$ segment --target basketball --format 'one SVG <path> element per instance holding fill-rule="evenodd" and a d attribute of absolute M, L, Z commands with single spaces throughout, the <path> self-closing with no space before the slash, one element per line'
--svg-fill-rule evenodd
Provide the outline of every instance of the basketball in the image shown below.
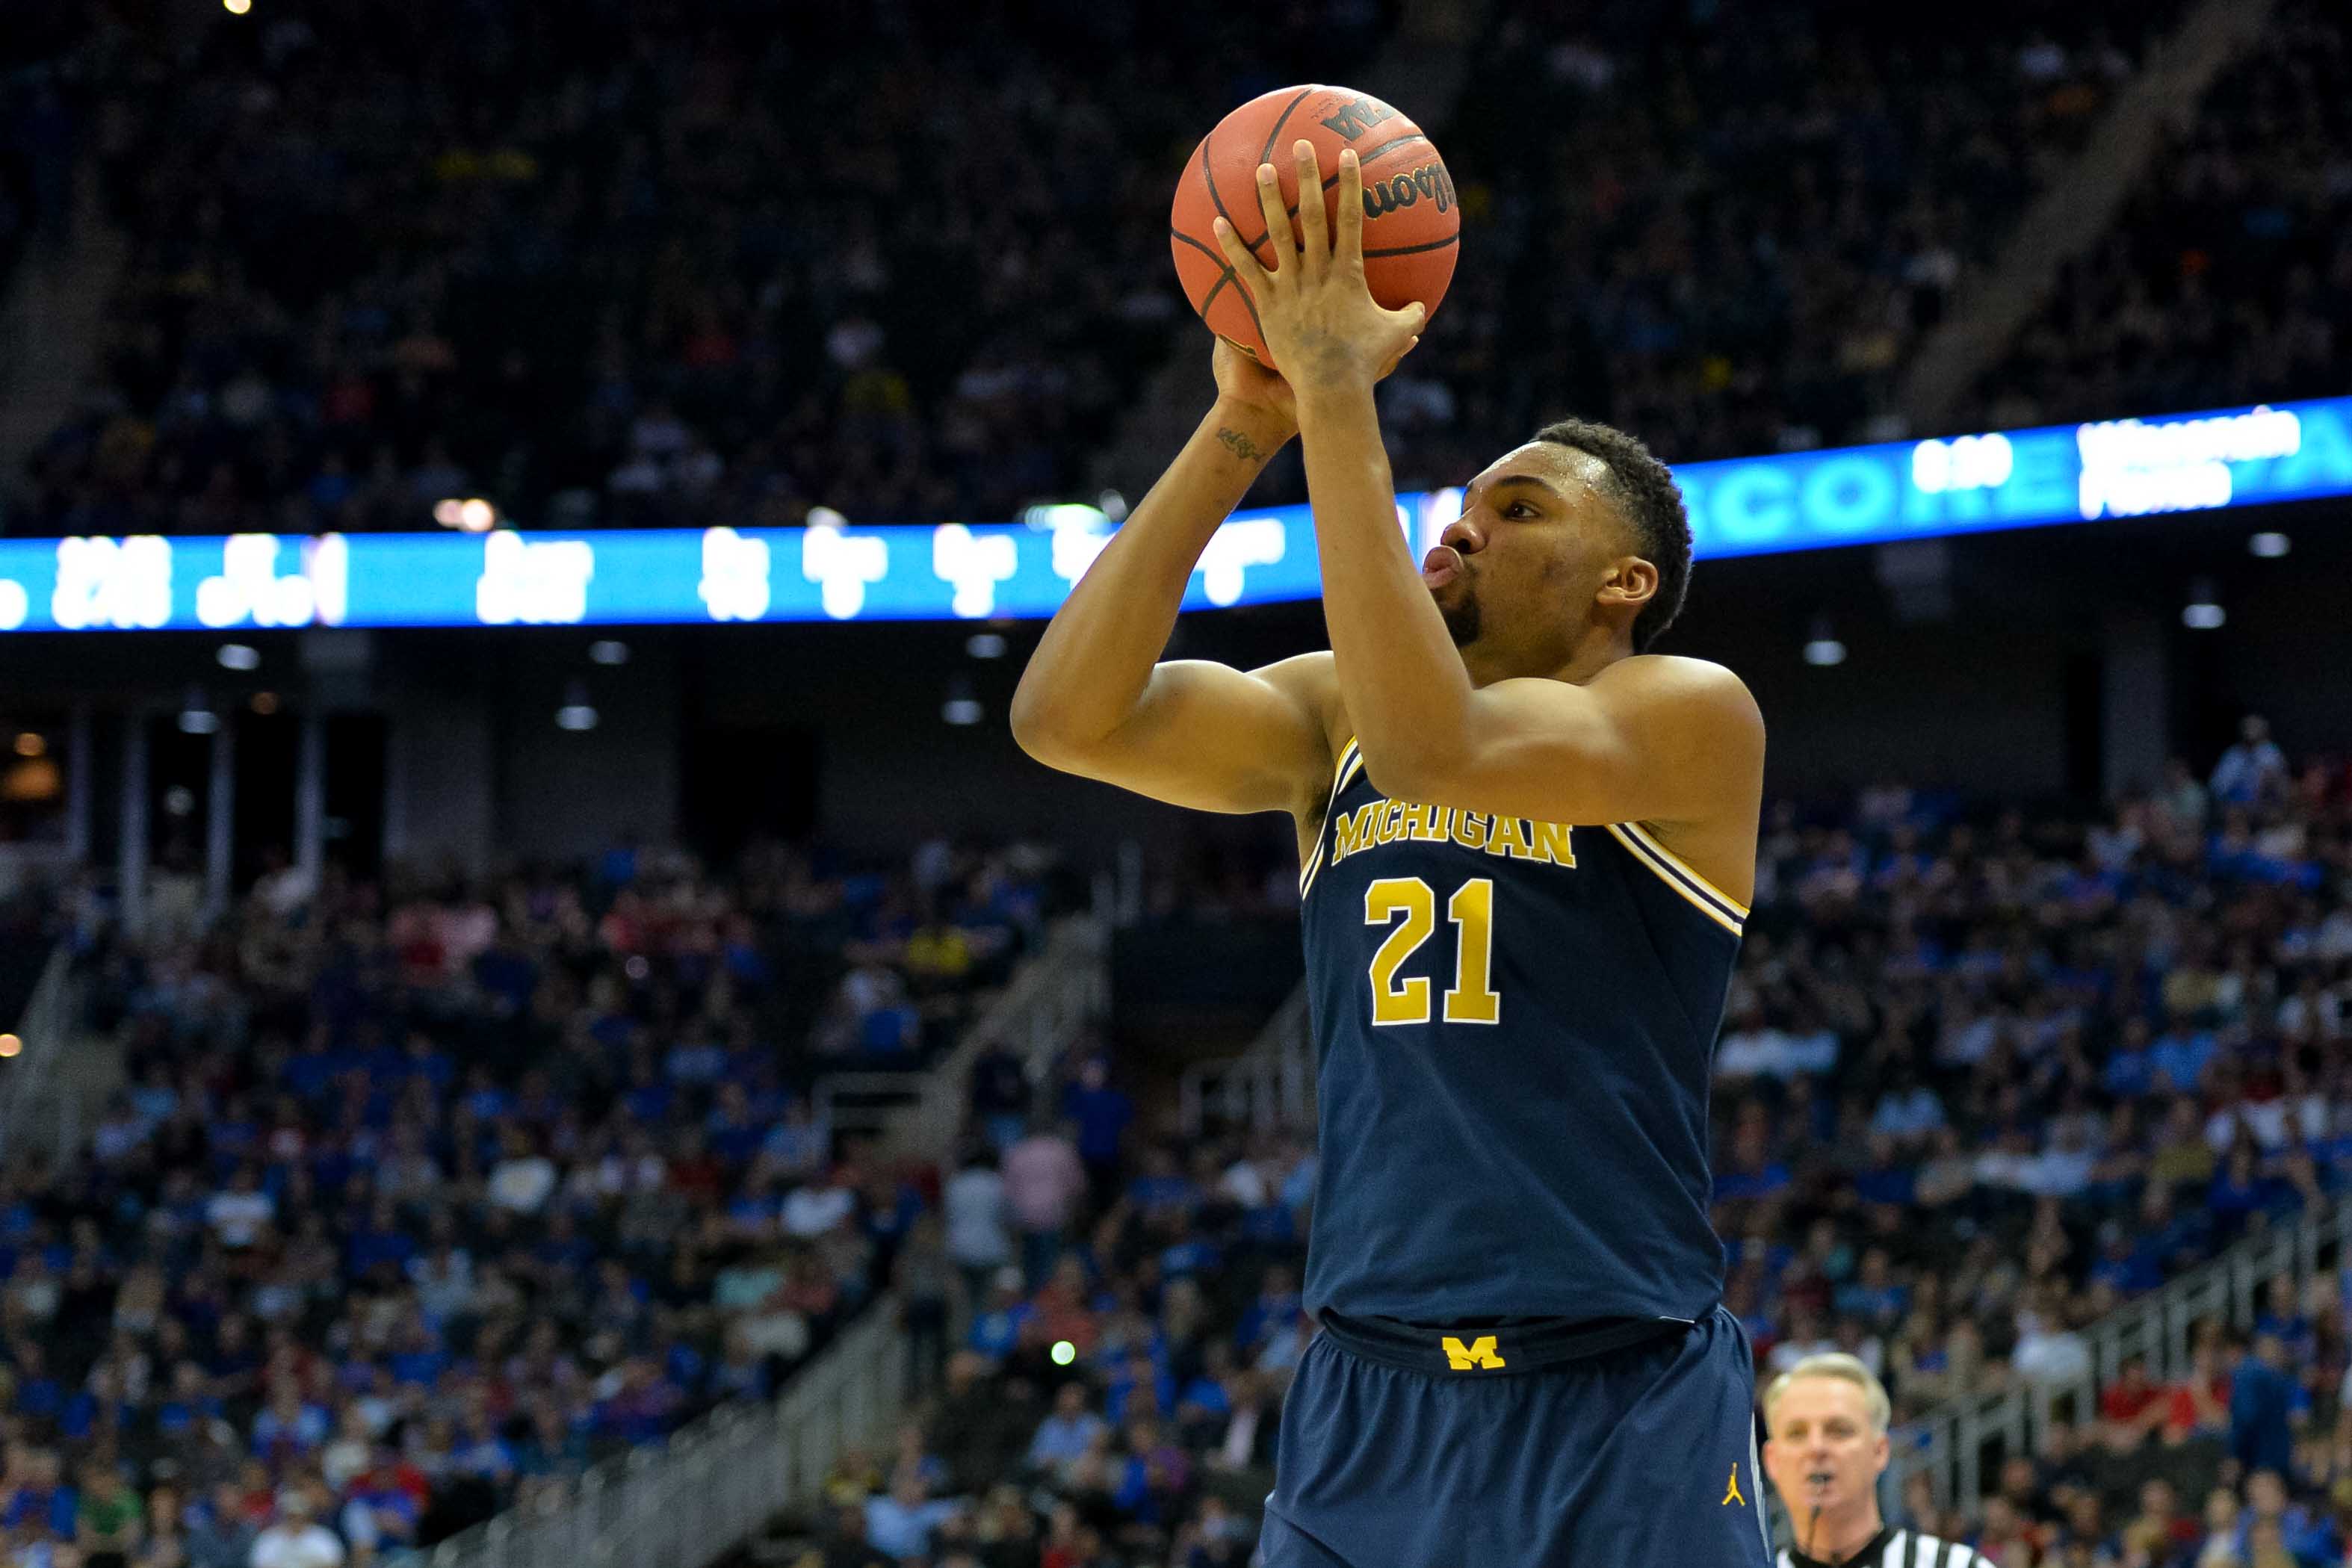
<path fill-rule="evenodd" d="M 1336 225 L 1338 158 L 1342 150 L 1355 148 L 1362 171 L 1366 220 L 1363 231 L 1365 273 L 1370 293 L 1381 306 L 1394 309 L 1418 300 L 1433 315 L 1449 285 L 1458 254 L 1460 214 L 1454 188 L 1438 150 L 1412 120 L 1383 101 L 1345 87 L 1304 84 L 1271 91 L 1234 110 L 1199 142 L 1183 171 L 1171 211 L 1171 249 L 1186 297 L 1212 330 L 1264 362 L 1271 362 L 1249 297 L 1217 247 L 1213 225 L 1218 215 L 1227 217 L 1264 266 L 1276 261 L 1260 211 L 1255 177 L 1260 163 L 1275 163 L 1290 213 L 1298 211 L 1298 174 L 1289 149 L 1302 137 L 1314 144 L 1321 169 L 1328 221 Z"/>

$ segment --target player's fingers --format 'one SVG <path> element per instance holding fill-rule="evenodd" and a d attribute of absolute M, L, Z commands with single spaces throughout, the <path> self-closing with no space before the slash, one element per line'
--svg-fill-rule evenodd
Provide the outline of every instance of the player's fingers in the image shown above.
<path fill-rule="evenodd" d="M 1278 275 L 1291 275 L 1294 270 L 1294 259 L 1297 254 L 1297 239 L 1282 197 L 1277 172 L 1272 163 L 1262 163 L 1256 171 L 1256 184 L 1262 215 L 1266 226 L 1266 243 L 1275 259 L 1274 271 Z"/>
<path fill-rule="evenodd" d="M 1360 162 L 1353 149 L 1345 149 L 1339 153 L 1337 209 L 1337 233 L 1333 248 L 1334 259 L 1342 266 L 1360 268 L 1362 257 L 1363 197 Z"/>
<path fill-rule="evenodd" d="M 1314 143 L 1302 138 L 1295 143 L 1293 151 L 1297 175 L 1298 203 L 1297 225 L 1299 233 L 1304 276 L 1310 281 L 1321 278 L 1328 267 L 1331 255 L 1321 189 L 1321 175 Z"/>
<path fill-rule="evenodd" d="M 1228 265 L 1254 298 L 1264 299 L 1269 277 L 1266 270 L 1243 242 L 1237 231 L 1228 220 L 1221 216 L 1213 221 L 1213 235 Z"/>

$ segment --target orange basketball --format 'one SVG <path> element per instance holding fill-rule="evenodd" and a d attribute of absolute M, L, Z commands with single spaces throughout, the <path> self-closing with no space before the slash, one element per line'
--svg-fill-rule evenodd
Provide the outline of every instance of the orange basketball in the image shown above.
<path fill-rule="evenodd" d="M 1439 152 L 1413 121 L 1381 100 L 1343 87 L 1304 84 L 1265 94 L 1232 111 L 1202 141 L 1186 165 L 1171 208 L 1171 247 L 1181 284 L 1192 306 L 1212 329 L 1263 361 L 1271 362 L 1245 289 L 1224 261 L 1212 229 L 1214 218 L 1224 215 L 1265 266 L 1276 262 L 1256 194 L 1255 171 L 1262 162 L 1276 164 L 1289 211 L 1297 214 L 1298 176 L 1291 147 L 1302 138 L 1314 143 L 1322 171 L 1327 219 L 1336 225 L 1338 153 L 1351 146 L 1358 153 L 1364 183 L 1364 258 L 1369 290 L 1382 306 L 1394 309 L 1418 300 L 1433 314 L 1446 291 L 1457 258 L 1460 213 L 1454 189 Z"/>

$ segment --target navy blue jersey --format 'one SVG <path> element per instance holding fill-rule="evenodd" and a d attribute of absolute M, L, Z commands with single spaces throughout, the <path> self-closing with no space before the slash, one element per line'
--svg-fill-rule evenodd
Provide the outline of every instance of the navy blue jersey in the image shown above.
<path fill-rule="evenodd" d="M 1708 1092 L 1712 1055 L 1745 912 L 1635 825 L 1570 827 L 1388 800 L 1371 787 L 1354 741 L 1343 748 L 1323 827 L 1303 871 L 1305 956 L 1318 1060 L 1319 1160 L 1307 1287 L 1308 1307 L 1430 1324 L 1496 1317 L 1699 1319 L 1720 1296 L 1724 1254 L 1709 1223 Z"/>

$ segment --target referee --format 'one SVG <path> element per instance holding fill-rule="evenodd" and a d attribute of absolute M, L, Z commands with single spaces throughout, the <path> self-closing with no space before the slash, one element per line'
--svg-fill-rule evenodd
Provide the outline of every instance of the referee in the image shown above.
<path fill-rule="evenodd" d="M 1967 1545 L 1884 1523 L 1877 1502 L 1877 1481 L 1889 1462 L 1890 1401 L 1882 1385 L 1863 1363 L 1850 1354 L 1824 1354 L 1803 1358 L 1769 1385 L 1763 1401 L 1768 1443 L 1762 1459 L 1790 1522 L 1794 1546 L 1780 1550 L 1778 1568 L 1994 1568 L 1989 1561 Z"/>

